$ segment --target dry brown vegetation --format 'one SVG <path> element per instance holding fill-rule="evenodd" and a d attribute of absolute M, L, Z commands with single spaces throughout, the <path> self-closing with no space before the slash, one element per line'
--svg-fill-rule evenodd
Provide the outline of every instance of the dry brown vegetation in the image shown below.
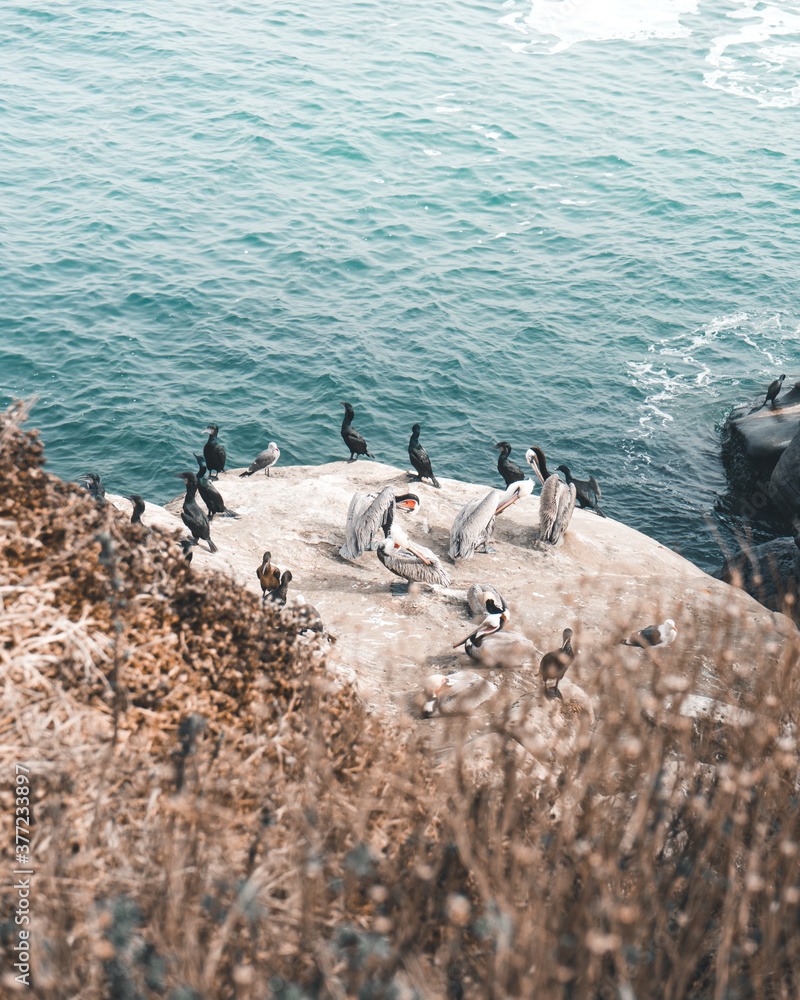
<path fill-rule="evenodd" d="M 3 880 L 0 943 L 6 993 L 14 987 L 15 893 L 11 887 L 14 763 L 30 768 L 33 809 L 32 978 L 34 995 L 46 998 L 275 998 L 586 998 L 795 998 L 800 988 L 800 796 L 795 719 L 797 646 L 769 647 L 755 679 L 732 672 L 721 620 L 717 675 L 741 711 L 734 720 L 706 722 L 681 715 L 684 687 L 655 654 L 642 653 L 634 683 L 613 649 L 598 664 L 597 721 L 576 753 L 533 760 L 496 717 L 477 766 L 471 739 L 460 739 L 458 720 L 388 720 L 366 710 L 352 691 L 331 679 L 321 646 L 227 580 L 193 573 L 169 536 L 137 528 L 75 487 L 45 474 L 39 440 L 21 429 L 22 406 L 0 424 L 0 596 L 2 600 L 0 748 Z M 445 732 L 452 751 L 434 751 L 430 734 Z"/>

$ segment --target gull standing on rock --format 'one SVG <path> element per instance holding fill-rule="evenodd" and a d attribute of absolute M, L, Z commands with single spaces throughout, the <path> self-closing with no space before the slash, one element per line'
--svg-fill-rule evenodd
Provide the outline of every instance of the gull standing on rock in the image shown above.
<path fill-rule="evenodd" d="M 424 478 L 430 478 L 434 488 L 439 489 L 440 485 L 433 474 L 431 462 L 427 452 L 419 443 L 419 438 L 421 429 L 419 424 L 415 423 L 412 427 L 412 432 L 408 448 L 409 458 L 417 473 L 410 481 L 420 481 Z"/>
<path fill-rule="evenodd" d="M 204 446 L 203 453 L 208 470 L 210 479 L 217 479 L 220 472 L 224 472 L 226 460 L 226 454 L 225 450 L 218 440 L 219 426 L 213 423 L 207 426 L 206 431 L 209 435 L 208 440 Z"/>
<path fill-rule="evenodd" d="M 622 640 L 622 644 L 644 648 L 671 645 L 677 637 L 677 631 L 674 620 L 668 618 L 663 624 L 649 626 L 633 634 L 626 640 Z"/>
<path fill-rule="evenodd" d="M 526 451 L 526 459 L 542 484 L 539 513 L 539 531 L 538 540 L 551 545 L 556 545 L 563 537 L 570 523 L 576 502 L 577 491 L 574 483 L 568 486 L 557 475 L 548 473 L 544 453 L 540 448 L 533 446 Z"/>
<path fill-rule="evenodd" d="M 195 544 L 201 538 L 207 542 L 211 552 L 216 552 L 217 548 L 210 538 L 210 532 L 209 521 L 195 499 L 198 489 L 197 477 L 191 472 L 175 473 L 178 478 L 183 479 L 186 487 L 186 492 L 181 516 L 184 523 L 191 533 Z"/>
<path fill-rule="evenodd" d="M 349 506 L 345 530 L 345 542 L 338 552 L 344 559 L 353 560 L 358 559 L 363 552 L 371 549 L 374 539 L 389 522 L 389 515 L 393 516 L 398 508 L 404 513 L 412 512 L 420 502 L 418 496 L 410 493 L 396 496 L 392 487 L 386 487 L 378 494 L 355 493 Z"/>
<path fill-rule="evenodd" d="M 275 442 L 270 442 L 267 448 L 259 453 L 249 467 L 242 473 L 238 476 L 241 478 L 250 476 L 264 468 L 266 476 L 270 476 L 269 469 L 276 464 L 280 456 L 280 450 Z"/>
<path fill-rule="evenodd" d="M 503 492 L 492 490 L 487 496 L 470 501 L 457 513 L 451 528 L 449 554 L 453 560 L 471 558 L 478 547 L 483 544 L 483 551 L 489 553 L 497 550 L 490 549 L 488 544 L 493 532 L 496 516 L 522 497 L 531 495 L 534 483 L 530 480 L 524 479 L 513 483 Z"/>
<path fill-rule="evenodd" d="M 341 435 L 350 452 L 349 462 L 356 461 L 359 455 L 365 455 L 373 459 L 375 457 L 368 452 L 366 442 L 362 435 L 351 427 L 355 412 L 352 406 L 349 402 L 342 401 L 341 404 L 345 409 L 345 416 L 342 423 L 341 430 Z"/>
<path fill-rule="evenodd" d="M 410 582 L 419 582 L 447 587 L 450 583 L 448 575 L 438 556 L 430 550 L 411 541 L 400 526 L 395 523 L 391 508 L 387 526 L 384 526 L 385 538 L 377 547 L 377 557 L 390 572 Z"/>

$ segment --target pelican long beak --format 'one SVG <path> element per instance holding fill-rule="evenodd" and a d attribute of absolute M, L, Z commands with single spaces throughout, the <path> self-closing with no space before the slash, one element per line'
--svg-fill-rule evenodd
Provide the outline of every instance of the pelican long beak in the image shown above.
<path fill-rule="evenodd" d="M 514 503 L 523 496 L 529 496 L 533 491 L 533 481 L 525 479 L 514 484 L 514 492 L 496 508 L 495 515 L 500 513 Z"/>
<path fill-rule="evenodd" d="M 474 640 L 486 635 L 492 634 L 501 630 L 507 619 L 505 613 L 498 615 L 491 615 L 487 616 L 478 628 L 454 645 L 453 648 L 457 648 L 465 643 L 470 639 Z"/>
<path fill-rule="evenodd" d="M 407 500 L 397 501 L 396 506 L 400 509 L 405 512 L 411 512 L 415 510 L 417 505 L 417 501 L 413 499 L 405 499 Z"/>
<path fill-rule="evenodd" d="M 424 555 L 422 553 L 418 548 L 411 543 L 407 543 L 406 548 L 419 558 L 425 565 L 430 565 L 432 564 L 431 560 Z"/>
<path fill-rule="evenodd" d="M 543 486 L 544 483 L 544 479 L 539 466 L 535 451 L 531 448 L 529 448 L 526 453 L 526 459 L 531 466 L 535 474 Z"/>

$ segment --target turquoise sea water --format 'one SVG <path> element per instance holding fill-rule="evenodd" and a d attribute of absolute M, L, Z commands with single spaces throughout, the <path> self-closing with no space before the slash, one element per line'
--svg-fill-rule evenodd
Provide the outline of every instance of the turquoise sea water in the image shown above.
<path fill-rule="evenodd" d="M 717 430 L 732 404 L 760 393 L 779 371 L 800 375 L 797 235 L 800 216 L 800 3 L 741 0 L 547 0 L 264 3 L 152 2 L 119 5 L 60 0 L 29 6 L 5 4 L 0 39 L 0 398 L 38 396 L 30 423 L 42 430 L 50 470 L 67 479 L 97 470 L 109 489 L 163 501 L 179 492 L 173 473 L 191 467 L 213 419 L 233 466 L 247 464 L 271 439 L 279 442 L 283 463 L 316 464 L 347 456 L 338 431 L 346 398 L 375 457 L 406 467 L 410 424 L 419 422 L 437 474 L 497 484 L 495 441 L 508 438 L 521 465 L 530 444 L 602 483 L 606 511 L 710 567 L 720 561 L 711 523 L 728 539 L 738 524 L 727 506 Z"/>

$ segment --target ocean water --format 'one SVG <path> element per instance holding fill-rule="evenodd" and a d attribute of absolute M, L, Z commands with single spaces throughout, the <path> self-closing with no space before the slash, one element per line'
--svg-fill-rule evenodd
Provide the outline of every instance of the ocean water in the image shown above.
<path fill-rule="evenodd" d="M 732 405 L 761 393 L 776 374 L 800 375 L 797 235 L 800 218 L 800 2 L 743 0 L 474 0 L 282 3 L 142 0 L 137 5 L 47 0 L 36 5 L 5 4 L 0 45 L 0 401 L 37 396 L 30 423 L 42 432 L 50 470 L 67 479 L 97 470 L 109 489 L 163 501 L 179 492 L 175 472 L 194 467 L 208 421 L 217 422 L 232 466 L 246 464 L 272 439 L 282 448 L 281 463 L 315 464 L 348 457 L 338 432 L 346 398 L 375 457 L 406 467 L 410 425 L 418 421 L 437 474 L 497 484 L 495 441 L 508 439 L 520 464 L 529 444 L 602 484 L 606 511 L 710 568 L 720 561 L 719 548 L 747 526 L 728 503 L 719 446 L 719 426 Z"/>

